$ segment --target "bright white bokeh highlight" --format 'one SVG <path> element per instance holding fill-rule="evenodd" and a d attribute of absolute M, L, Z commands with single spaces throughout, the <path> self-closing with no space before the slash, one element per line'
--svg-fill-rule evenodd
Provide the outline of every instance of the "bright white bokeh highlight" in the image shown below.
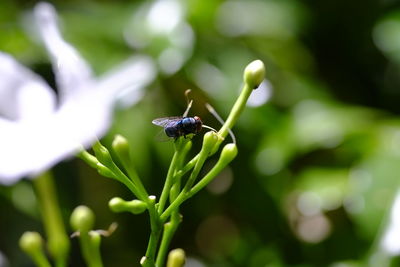
<path fill-rule="evenodd" d="M 394 256 L 400 254 L 400 198 L 400 190 L 397 193 L 391 209 L 387 228 L 385 230 L 381 242 L 381 247 L 384 251 L 390 255 Z"/>
<path fill-rule="evenodd" d="M 257 89 L 253 90 L 248 100 L 246 105 L 250 107 L 257 107 L 261 106 L 267 102 L 271 97 L 272 93 L 272 85 L 268 80 L 264 80 Z"/>
<path fill-rule="evenodd" d="M 125 39 L 128 45 L 135 49 L 151 54 L 155 59 L 161 73 L 167 75 L 171 75 L 180 70 L 191 56 L 195 40 L 195 35 L 192 28 L 186 21 L 186 7 L 184 1 L 174 0 L 158 0 L 150 2 L 144 2 L 133 15 L 130 22 L 127 26 L 124 32 Z"/>

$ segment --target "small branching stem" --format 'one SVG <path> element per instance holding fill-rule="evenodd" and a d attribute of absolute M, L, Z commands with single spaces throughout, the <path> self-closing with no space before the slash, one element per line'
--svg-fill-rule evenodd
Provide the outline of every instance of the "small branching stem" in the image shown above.
<path fill-rule="evenodd" d="M 70 245 L 68 236 L 67 236 L 63 222 L 56 194 L 53 178 L 50 172 L 45 172 L 34 180 L 34 185 L 39 198 L 40 208 L 48 240 L 48 247 L 50 254 L 54 259 L 56 267 L 63 267 L 67 265 L 67 259 Z"/>

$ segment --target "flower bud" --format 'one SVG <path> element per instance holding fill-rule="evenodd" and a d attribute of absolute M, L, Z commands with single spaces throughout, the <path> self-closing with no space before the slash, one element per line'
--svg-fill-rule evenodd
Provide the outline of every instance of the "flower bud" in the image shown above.
<path fill-rule="evenodd" d="M 121 158 L 129 158 L 129 144 L 126 138 L 121 135 L 117 134 L 114 138 L 114 139 L 112 143 L 112 147 L 116 154 Z"/>
<path fill-rule="evenodd" d="M 188 140 L 184 146 L 182 150 L 182 151 L 185 155 L 192 147 L 192 141 Z"/>
<path fill-rule="evenodd" d="M 175 249 L 169 252 L 167 264 L 167 267 L 180 267 L 184 266 L 185 262 L 185 252 L 183 249 L 177 248 L 179 249 Z"/>
<path fill-rule="evenodd" d="M 226 162 L 226 164 L 227 164 L 233 160 L 236 156 L 238 152 L 236 144 L 232 143 L 228 143 L 230 144 L 226 144 L 222 150 L 220 157 L 220 161 L 222 162 Z"/>
<path fill-rule="evenodd" d="M 111 156 L 107 148 L 100 143 L 101 142 L 97 142 L 93 145 L 93 149 L 97 158 L 103 165 L 108 166 L 113 164 L 113 161 Z"/>
<path fill-rule="evenodd" d="M 202 150 L 209 151 L 211 151 L 216 143 L 217 143 L 218 139 L 218 134 L 213 131 L 208 131 L 204 136 L 203 141 L 203 145 Z"/>
<path fill-rule="evenodd" d="M 147 205 L 144 201 L 138 200 L 126 201 L 118 197 L 113 197 L 109 202 L 109 208 L 114 212 L 130 212 L 134 214 L 139 214 L 143 212 L 147 209 Z"/>
<path fill-rule="evenodd" d="M 81 206 L 76 207 L 72 213 L 70 219 L 70 223 L 72 227 L 75 231 L 86 232 L 87 232 L 92 229 L 94 224 L 95 218 L 95 216 L 92 210 L 85 206 L 81 205 Z"/>
<path fill-rule="evenodd" d="M 265 67 L 262 61 L 260 60 L 255 60 L 248 64 L 244 71 L 244 82 L 251 88 L 255 89 L 261 84 L 265 77 Z"/>
<path fill-rule="evenodd" d="M 85 150 L 82 148 L 81 147 L 81 151 L 76 155 L 83 160 L 90 166 L 94 168 L 96 168 L 96 166 L 99 162 L 97 158 L 89 153 Z"/>
<path fill-rule="evenodd" d="M 19 241 L 19 245 L 22 250 L 26 253 L 30 255 L 35 254 L 42 251 L 43 240 L 40 234 L 36 232 L 25 232 L 21 237 Z"/>
<path fill-rule="evenodd" d="M 102 175 L 103 176 L 110 178 L 114 178 L 115 177 L 113 172 L 108 168 L 101 163 L 98 163 L 96 166 L 98 173 Z"/>

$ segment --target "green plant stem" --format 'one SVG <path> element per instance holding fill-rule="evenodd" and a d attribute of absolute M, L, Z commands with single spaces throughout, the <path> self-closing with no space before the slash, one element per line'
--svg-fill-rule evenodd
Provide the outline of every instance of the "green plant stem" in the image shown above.
<path fill-rule="evenodd" d="M 155 267 L 155 257 L 159 240 L 160 239 L 161 231 L 161 224 L 160 222 L 158 213 L 155 207 L 155 197 L 150 196 L 149 199 L 150 201 L 148 207 L 150 219 L 151 231 L 147 249 L 146 251 L 145 258 L 140 264 L 144 267 Z"/>
<path fill-rule="evenodd" d="M 181 221 L 182 216 L 179 213 L 179 208 L 177 208 L 171 215 L 170 221 L 164 224 L 164 229 L 157 256 L 156 261 L 156 266 L 164 266 L 166 257 L 168 253 L 168 249 L 174 235 Z M 175 175 L 174 183 L 170 190 L 170 204 L 178 197 L 181 187 L 181 180 L 182 174 L 181 176 Z M 191 147 L 191 144 L 187 144 L 190 146 L 185 146 L 182 150 L 181 155 L 177 163 L 177 168 L 181 168 L 184 160 Z"/>
<path fill-rule="evenodd" d="M 191 174 L 182 191 L 176 198 L 169 206 L 161 215 L 160 218 L 161 222 L 165 222 L 167 218 L 171 215 L 172 212 L 178 208 L 183 201 L 187 199 L 186 195 L 189 191 L 191 187 L 198 175 L 204 163 L 208 156 L 209 152 L 208 150 L 202 149 L 199 154 L 199 157 Z"/>
<path fill-rule="evenodd" d="M 230 129 L 232 129 L 238 119 L 244 108 L 246 104 L 249 97 L 253 90 L 249 85 L 245 83 L 239 96 L 231 110 L 227 119 L 221 128 L 218 132 L 218 134 L 223 138 L 217 142 L 216 147 L 213 151 L 215 153 L 225 137 L 228 135 Z"/>
<path fill-rule="evenodd" d="M 105 147 L 98 141 L 93 145 L 93 149 L 97 158 L 101 164 L 102 164 L 110 170 L 114 175 L 113 177 L 128 187 L 128 188 L 135 196 L 144 201 L 147 201 L 148 197 L 145 195 L 148 195 L 137 188 L 137 187 L 132 180 L 128 178 L 120 168 L 116 165 L 111 156 L 107 148 Z M 84 154 L 80 154 L 84 156 L 86 155 Z"/>
<path fill-rule="evenodd" d="M 185 144 L 184 138 L 179 138 L 175 143 L 175 150 L 167 175 L 166 179 L 160 198 L 160 200 L 158 204 L 158 211 L 160 215 L 163 212 L 165 205 L 169 195 L 170 190 L 173 184 L 174 176 L 176 170 L 177 170 L 179 162 L 181 155 L 182 148 L 184 147 L 184 142 Z"/>
<path fill-rule="evenodd" d="M 202 189 L 206 186 L 223 170 L 230 162 L 217 162 L 217 163 L 201 180 L 195 185 L 191 188 L 187 195 L 187 199 L 191 197 Z"/>
<path fill-rule="evenodd" d="M 181 221 L 181 217 L 178 210 L 175 210 L 171 215 L 171 220 L 167 223 L 164 224 L 164 230 L 156 261 L 156 266 L 164 266 L 165 261 L 168 251 L 169 246 L 176 231 Z"/>
<path fill-rule="evenodd" d="M 182 169 L 177 172 L 177 175 L 182 176 L 191 170 L 195 165 L 198 160 L 199 156 L 199 154 L 197 154 L 194 158 L 187 163 Z"/>
<path fill-rule="evenodd" d="M 115 176 L 114 177 L 119 181 L 125 185 L 135 196 L 144 201 L 147 201 L 148 197 L 147 197 L 139 190 L 137 188 L 133 182 L 114 164 L 116 163 L 114 163 L 110 166 L 108 166 Z"/>
<path fill-rule="evenodd" d="M 100 254 L 99 247 L 92 244 L 91 239 L 89 232 L 85 231 L 80 231 L 79 234 L 79 238 L 81 246 L 81 250 L 86 263 L 88 267 L 101 267 L 103 266 Z"/>
<path fill-rule="evenodd" d="M 199 157 L 190 176 L 185 185 L 183 189 L 183 192 L 188 192 L 195 181 L 208 156 L 210 151 L 205 149 L 202 149 L 199 154 Z"/>
<path fill-rule="evenodd" d="M 186 191 L 182 191 L 178 196 L 168 207 L 161 215 L 160 217 L 160 221 L 162 222 L 166 221 L 169 216 L 174 212 L 174 210 L 178 209 L 181 204 L 188 198 L 188 192 Z"/>
<path fill-rule="evenodd" d="M 35 264 L 39 267 L 51 267 L 51 265 L 48 260 L 45 256 L 44 253 L 38 253 L 31 256 L 31 257 Z"/>
<path fill-rule="evenodd" d="M 94 233 L 96 234 L 98 239 L 96 243 L 96 241 L 94 241 L 94 237 L 91 231 L 92 236 L 91 234 L 90 239 L 91 237 L 92 250 L 93 256 L 92 258 L 94 266 L 102 267 L 103 265 L 101 257 L 100 247 L 100 243 L 101 237 L 99 233 Z"/>
<path fill-rule="evenodd" d="M 148 199 L 148 194 L 135 169 L 132 163 L 132 159 L 131 154 L 129 150 L 129 148 L 125 149 L 127 150 L 118 151 L 121 153 L 116 153 L 123 166 L 127 172 L 130 179 L 133 182 L 137 189 L 138 193 L 142 196 L 142 200 Z"/>
<path fill-rule="evenodd" d="M 141 200 L 148 199 L 148 194 L 146 189 L 145 188 L 136 172 L 132 166 L 133 165 L 127 164 L 126 167 L 129 177 L 132 181 L 136 187 L 138 191 L 138 194 L 142 196 L 143 199 Z"/>
<path fill-rule="evenodd" d="M 43 221 L 47 235 L 49 252 L 50 252 L 54 259 L 57 267 L 64 267 L 66 264 L 70 246 L 69 239 L 66 233 L 56 195 L 54 183 L 50 172 L 44 172 L 34 180 L 34 185 L 39 198 L 40 207 Z"/>
<path fill-rule="evenodd" d="M 161 221 L 165 221 L 174 211 L 174 210 L 178 209 L 181 204 L 186 200 L 191 197 L 211 182 L 230 162 L 230 161 L 223 160 L 223 161 L 219 160 L 213 168 L 194 186 L 190 189 L 190 188 L 185 190 L 185 189 L 188 184 L 185 187 L 176 198 L 162 214 L 161 213 L 160 219 Z M 199 161 L 202 160 L 200 156 Z"/>

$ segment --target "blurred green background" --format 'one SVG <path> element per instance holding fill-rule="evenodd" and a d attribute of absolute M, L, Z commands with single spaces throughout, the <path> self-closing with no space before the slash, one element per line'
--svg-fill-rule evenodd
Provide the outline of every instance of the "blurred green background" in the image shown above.
<path fill-rule="evenodd" d="M 363 1 L 257 0 L 214 1 L 210 0 L 120 1 L 60 1 L 52 1 L 60 15 L 64 37 L 77 48 L 99 75 L 132 55 L 149 54 L 158 64 L 159 72 L 156 80 L 148 87 L 142 100 L 136 106 L 116 110 L 114 123 L 103 143 L 109 144 L 116 132 L 126 136 L 131 144 L 137 170 L 152 194 L 159 196 L 172 153 L 172 142 L 157 142 L 154 138 L 160 129 L 151 124 L 153 118 L 181 115 L 187 106 L 183 92 L 191 87 L 194 104 L 190 114 L 200 116 L 207 125 L 218 128 L 219 124 L 207 111 L 203 104 L 210 102 L 222 117 L 226 117 L 239 92 L 244 67 L 254 59 L 261 59 L 266 65 L 268 79 L 258 91 L 234 128 L 239 148 L 239 156 L 208 188 L 182 206 L 183 220 L 171 247 L 182 247 L 190 257 L 188 266 L 364 266 L 379 248 L 378 243 L 394 196 L 400 184 L 400 2 L 393 0 L 367 0 Z M 102 177 L 78 159 L 69 159 L 53 168 L 65 222 L 76 205 L 84 204 L 93 209 L 97 217 L 97 228 L 105 229 L 114 221 L 119 223 L 118 230 L 101 244 L 105 266 L 137 266 L 147 244 L 149 229 L 147 215 L 113 214 L 106 205 L 113 196 L 131 198 L 128 191 L 115 181 Z M 10 187 L 0 187 L 0 250 L 12 266 L 33 266 L 31 262 L 18 248 L 18 239 L 25 230 L 43 231 L 35 197 L 30 181 L 24 180 Z M 29 15 L 36 1 L 20 0 L 1 0 L 0 5 L 0 50 L 9 53 L 54 84 L 54 78 L 44 49 L 30 32 Z M 71 266 L 83 266 L 76 239 L 72 239 Z M 195 152 L 202 140 L 199 136 L 194 138 Z"/>

